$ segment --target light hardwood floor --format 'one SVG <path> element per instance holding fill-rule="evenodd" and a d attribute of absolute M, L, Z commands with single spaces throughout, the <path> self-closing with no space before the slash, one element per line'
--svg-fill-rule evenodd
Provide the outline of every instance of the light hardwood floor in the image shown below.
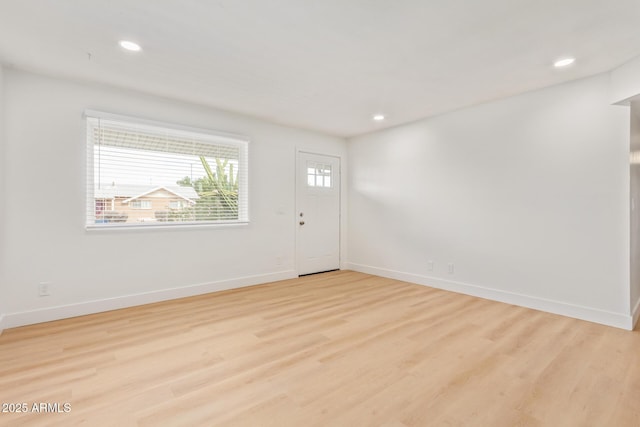
<path fill-rule="evenodd" d="M 426 287 L 348 271 L 342 271 L 9 330 L 0 337 L 0 401 L 6 403 L 70 402 L 71 413 L 0 414 L 0 425 L 175 426 L 466 426 L 640 426 L 640 334 Z"/>

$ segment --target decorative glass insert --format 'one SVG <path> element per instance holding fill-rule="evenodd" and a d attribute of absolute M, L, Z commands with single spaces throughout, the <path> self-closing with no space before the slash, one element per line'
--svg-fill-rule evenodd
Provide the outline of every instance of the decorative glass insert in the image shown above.
<path fill-rule="evenodd" d="M 311 187 L 332 188 L 332 166 L 329 164 L 324 164 L 315 162 L 307 161 L 307 185 Z"/>

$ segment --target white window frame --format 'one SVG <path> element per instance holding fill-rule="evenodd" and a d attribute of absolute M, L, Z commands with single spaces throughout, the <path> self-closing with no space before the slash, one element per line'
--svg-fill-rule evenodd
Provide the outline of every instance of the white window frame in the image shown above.
<path fill-rule="evenodd" d="M 330 164 L 326 164 L 315 162 L 307 162 L 307 186 L 311 188 L 325 189 L 329 189 L 333 188 L 333 173 L 332 168 Z M 329 178 L 329 185 L 326 185 L 326 178 Z M 313 169 L 313 173 L 309 173 L 309 169 Z M 318 184 L 318 178 L 320 178 L 321 184 Z M 313 183 L 308 182 L 311 177 Z M 317 171 L 321 169 L 320 173 Z M 327 169 L 329 172 L 325 172 Z"/>
<path fill-rule="evenodd" d="M 84 114 L 86 142 L 86 198 L 85 229 L 90 231 L 97 230 L 122 229 L 157 229 L 168 228 L 172 229 L 185 228 L 218 227 L 240 226 L 249 224 L 250 219 L 248 184 L 249 178 L 249 155 L 248 155 L 250 139 L 243 135 L 229 133 L 140 118 L 92 110 L 85 110 Z M 120 223 L 96 224 L 95 208 L 94 149 L 95 144 L 90 135 L 92 127 L 89 123 L 90 119 L 101 119 L 117 121 L 139 126 L 148 126 L 158 128 L 162 128 L 189 133 L 194 133 L 201 137 L 209 137 L 212 144 L 223 141 L 227 144 L 236 144 L 239 148 L 239 164 L 245 167 L 244 173 L 238 173 L 238 212 L 239 218 L 235 220 L 205 221 L 166 223 L 148 223 L 144 225 L 137 223 Z"/>
<path fill-rule="evenodd" d="M 152 208 L 152 202 L 149 200 L 133 200 L 129 202 L 131 209 L 147 210 L 151 210 Z"/>

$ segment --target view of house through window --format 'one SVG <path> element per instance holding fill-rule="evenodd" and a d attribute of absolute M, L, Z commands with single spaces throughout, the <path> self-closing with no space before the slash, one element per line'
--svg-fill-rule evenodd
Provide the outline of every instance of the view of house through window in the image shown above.
<path fill-rule="evenodd" d="M 247 158 L 248 142 L 241 139 L 138 123 L 132 121 L 87 117 L 88 158 L 87 223 L 88 227 L 139 225 L 168 225 L 248 222 L 247 195 Z"/>

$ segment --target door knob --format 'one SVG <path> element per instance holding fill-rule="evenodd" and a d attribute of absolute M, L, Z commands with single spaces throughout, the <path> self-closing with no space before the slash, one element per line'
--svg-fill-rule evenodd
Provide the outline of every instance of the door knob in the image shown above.
<path fill-rule="evenodd" d="M 300 225 L 304 225 L 306 223 L 304 221 L 300 221 L 299 223 Z"/>

